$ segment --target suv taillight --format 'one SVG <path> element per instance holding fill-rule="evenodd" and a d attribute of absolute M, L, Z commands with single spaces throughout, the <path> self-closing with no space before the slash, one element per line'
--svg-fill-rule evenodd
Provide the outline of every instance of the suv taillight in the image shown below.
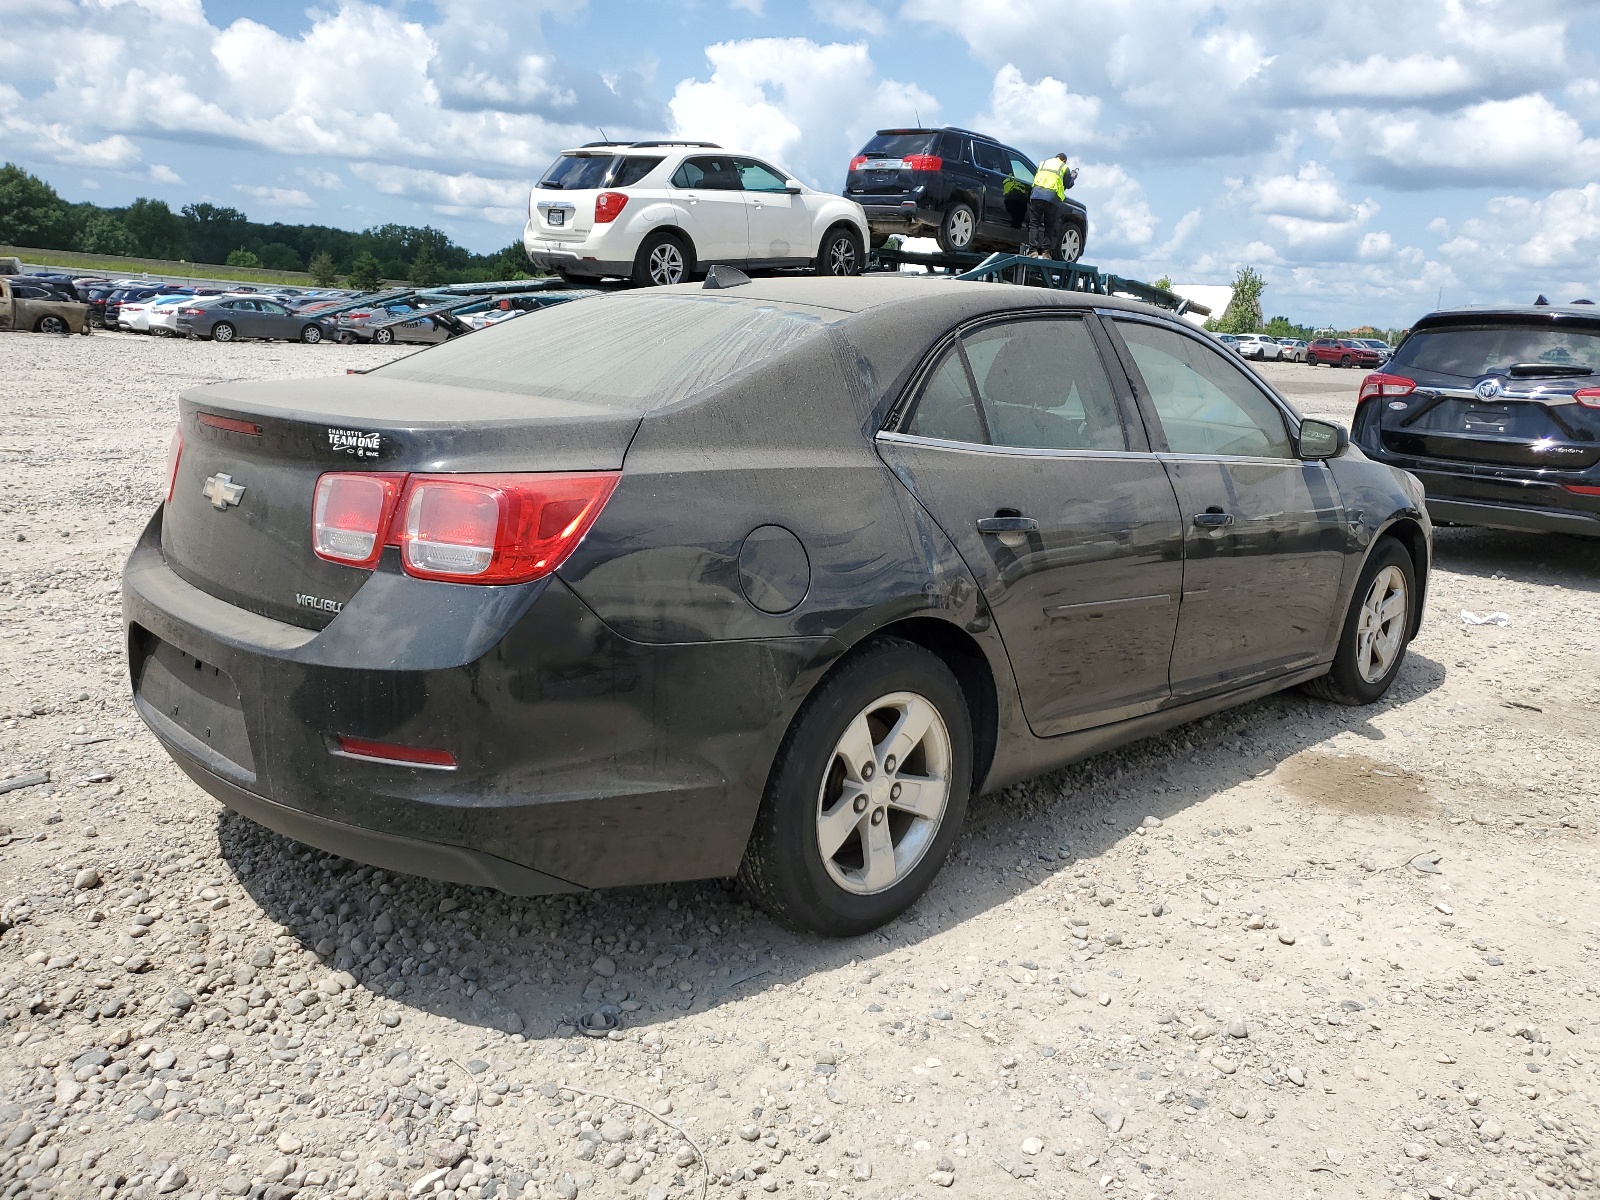
<path fill-rule="evenodd" d="M 915 171 L 927 171 L 936 172 L 942 170 L 942 157 L 937 155 L 923 154 L 905 155 L 903 161 L 908 169 Z"/>
<path fill-rule="evenodd" d="M 628 197 L 625 193 L 608 191 L 600 193 L 596 198 L 595 213 L 596 224 L 612 222 L 622 212 L 628 202 Z"/>
<path fill-rule="evenodd" d="M 1414 392 L 1416 385 L 1415 381 L 1408 378 L 1379 373 L 1371 373 L 1362 381 L 1358 396 L 1358 405 L 1372 398 L 1407 395 Z"/>
<path fill-rule="evenodd" d="M 853 171 L 861 169 L 868 160 L 866 154 L 859 154 L 850 161 L 848 170 Z"/>
<path fill-rule="evenodd" d="M 406 490 L 399 539 L 404 569 L 413 576 L 441 581 L 498 584 L 527 582 L 549 575 L 564 562 L 592 526 L 621 476 L 615 472 L 503 475 L 413 476 Z"/>
<path fill-rule="evenodd" d="M 398 497 L 407 477 L 404 473 L 326 473 L 318 479 L 314 498 L 313 519 L 313 548 L 318 557 L 343 564 L 370 569 L 376 565 L 381 555 Z"/>
<path fill-rule="evenodd" d="M 1581 405 L 1592 408 L 1600 408 L 1600 388 L 1585 388 L 1577 390 L 1573 394 L 1574 400 Z"/>
<path fill-rule="evenodd" d="M 165 502 L 170 503 L 174 494 L 177 475 L 183 447 L 181 428 L 175 427 L 169 440 L 166 462 L 167 487 L 166 491 Z"/>

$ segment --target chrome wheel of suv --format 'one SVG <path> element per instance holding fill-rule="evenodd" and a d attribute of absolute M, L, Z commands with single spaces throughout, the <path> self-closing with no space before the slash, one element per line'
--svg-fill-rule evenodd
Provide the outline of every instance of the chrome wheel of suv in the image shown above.
<path fill-rule="evenodd" d="M 677 284 L 683 282 L 686 266 L 682 248 L 674 241 L 663 241 L 651 250 L 647 259 L 647 273 L 651 284 L 661 286 Z"/>
<path fill-rule="evenodd" d="M 1081 256 L 1083 248 L 1083 240 L 1082 235 L 1076 227 L 1068 227 L 1062 238 L 1060 249 L 1060 261 L 1071 263 L 1078 261 Z"/>
<path fill-rule="evenodd" d="M 974 210 L 966 203 L 955 203 L 948 209 L 938 235 L 939 244 L 946 253 L 968 251 L 971 247 L 976 230 L 976 216 Z"/>

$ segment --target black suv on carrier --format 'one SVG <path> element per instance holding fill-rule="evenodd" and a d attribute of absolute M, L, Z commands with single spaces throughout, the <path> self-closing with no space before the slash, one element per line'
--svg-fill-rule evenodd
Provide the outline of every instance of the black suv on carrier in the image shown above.
<path fill-rule="evenodd" d="M 1424 483 L 1433 522 L 1600 537 L 1600 313 L 1590 304 L 1518 306 L 1432 313 L 1420 319 L 1380 373 L 1369 374 L 1362 386 L 1351 437 L 1368 456 L 1414 473 Z"/>
<path fill-rule="evenodd" d="M 1024 154 L 983 134 L 948 126 L 941 129 L 880 129 L 850 163 L 844 194 L 864 207 L 875 247 L 881 246 L 890 235 L 936 236 L 944 252 L 1016 251 L 1024 241 L 1027 206 L 1036 167 Z M 1085 206 L 1069 198 L 1065 202 L 1061 246 L 1056 256 L 1065 261 L 1078 261 L 1086 242 L 1088 218 Z"/>

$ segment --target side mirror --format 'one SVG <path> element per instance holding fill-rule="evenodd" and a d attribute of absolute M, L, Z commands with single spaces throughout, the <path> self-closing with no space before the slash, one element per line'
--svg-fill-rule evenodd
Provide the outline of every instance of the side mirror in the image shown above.
<path fill-rule="evenodd" d="M 785 179 L 784 190 L 787 194 L 794 195 L 800 194 L 802 190 L 802 185 L 798 180 L 792 179 Z"/>
<path fill-rule="evenodd" d="M 1300 457 L 1304 460 L 1319 461 L 1334 458 L 1344 453 L 1349 444 L 1349 435 L 1344 427 L 1335 423 L 1312 419 L 1304 419 L 1300 425 L 1299 444 Z"/>

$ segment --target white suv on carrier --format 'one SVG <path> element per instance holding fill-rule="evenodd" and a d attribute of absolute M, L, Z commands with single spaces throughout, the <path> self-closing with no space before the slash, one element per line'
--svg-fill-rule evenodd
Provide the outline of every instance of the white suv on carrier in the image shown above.
<path fill-rule="evenodd" d="M 631 143 L 595 143 L 564 151 L 531 192 L 523 243 L 531 262 L 568 278 L 625 277 L 640 285 L 680 284 L 713 263 L 755 268 L 811 266 L 818 274 L 853 275 L 862 270 L 869 230 L 863 208 L 851 200 L 810 189 L 769 163 L 752 156 L 727 152 L 712 143 L 648 141 Z"/>

